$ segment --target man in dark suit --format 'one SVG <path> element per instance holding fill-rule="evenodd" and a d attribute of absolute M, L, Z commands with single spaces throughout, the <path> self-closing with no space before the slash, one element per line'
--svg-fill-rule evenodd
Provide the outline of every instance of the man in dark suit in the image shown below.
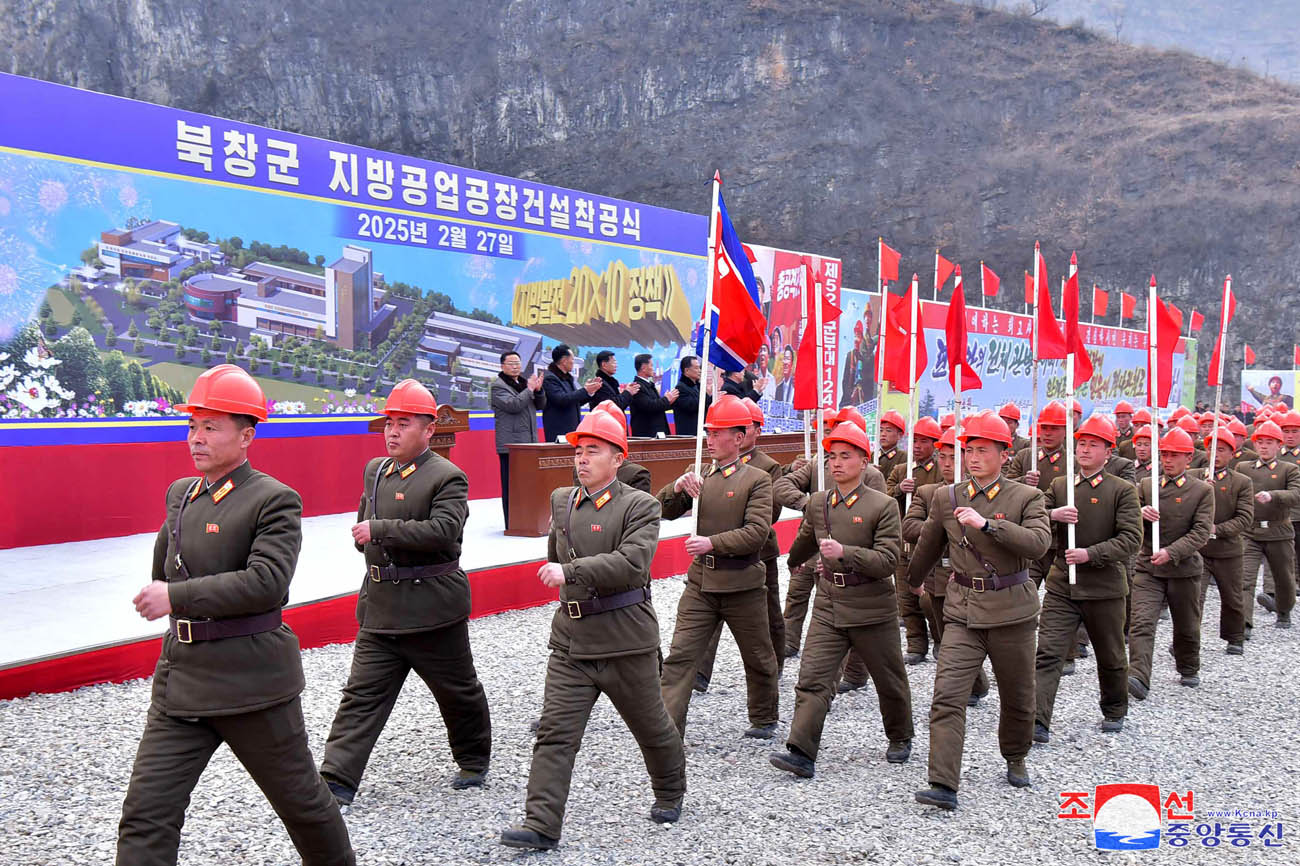
<path fill-rule="evenodd" d="M 681 358 L 679 368 L 680 374 L 676 388 L 679 397 L 673 405 L 676 435 L 696 436 L 698 429 L 698 421 L 701 408 L 701 381 L 702 369 L 699 357 L 692 355 Z M 713 399 L 711 394 L 704 394 L 704 412 Z"/>
<path fill-rule="evenodd" d="M 794 381 L 793 377 L 794 367 L 794 351 L 789 345 L 783 349 L 783 358 L 782 379 L 777 385 L 775 391 L 775 401 L 781 403 L 791 403 L 794 395 Z"/>
<path fill-rule="evenodd" d="M 599 352 L 596 357 L 597 372 L 595 378 L 598 382 L 598 388 L 588 401 L 587 405 L 593 409 L 606 400 L 612 401 L 625 411 L 640 388 L 639 384 L 633 383 L 625 387 L 621 386 L 615 375 L 617 371 L 618 363 L 614 352 L 607 349 Z"/>
<path fill-rule="evenodd" d="M 574 362 L 572 351 L 567 344 L 559 344 L 552 351 L 553 362 L 548 366 L 543 379 L 543 386 L 546 402 L 543 412 L 544 439 L 549 443 L 577 429 L 580 418 L 580 409 L 600 387 L 600 380 L 595 377 L 579 389 L 572 373 Z"/>
<path fill-rule="evenodd" d="M 628 389 L 637 388 L 631 399 L 631 436 L 636 437 L 654 437 L 660 433 L 667 435 L 671 432 L 667 420 L 667 410 L 678 400 L 680 391 L 674 389 L 660 396 L 653 380 L 653 366 L 651 354 L 641 353 L 634 358 L 636 377 Z"/>

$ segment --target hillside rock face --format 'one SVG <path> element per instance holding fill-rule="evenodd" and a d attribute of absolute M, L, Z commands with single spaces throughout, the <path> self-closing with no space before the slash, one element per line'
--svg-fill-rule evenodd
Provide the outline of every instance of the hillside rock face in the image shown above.
<path fill-rule="evenodd" d="M 1084 283 L 1141 291 L 1153 272 L 1179 303 L 1207 312 L 1207 332 L 1215 328 L 1221 279 L 1230 272 L 1241 303 L 1236 345 L 1245 334 L 1266 366 L 1290 362 L 1300 240 L 1300 92 L 1209 61 L 1135 48 L 1084 30 L 937 0 L 777 0 L 613 3 L 588 0 L 483 0 L 469 5 L 438 0 L 395 0 L 366 9 L 342 0 L 216 0 L 203 4 L 165 0 L 28 0 L 21 15 L 0 18 L 0 53 L 13 73 L 689 211 L 707 209 L 707 179 L 720 167 L 740 233 L 751 241 L 841 255 L 850 286 L 871 287 L 878 234 L 904 252 L 904 269 L 930 277 L 935 246 L 972 271 L 983 258 L 1005 278 L 1003 306 L 1014 309 L 1036 237 L 1056 275 L 1077 248 Z"/>

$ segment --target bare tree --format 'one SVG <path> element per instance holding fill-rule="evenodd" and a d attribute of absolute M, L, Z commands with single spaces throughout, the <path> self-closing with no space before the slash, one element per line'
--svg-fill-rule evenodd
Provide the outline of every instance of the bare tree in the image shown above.
<path fill-rule="evenodd" d="M 1109 0 L 1105 7 L 1106 14 L 1110 21 L 1116 39 L 1119 40 L 1129 11 L 1129 0 Z"/>
<path fill-rule="evenodd" d="M 1056 2 L 1053 0 L 1030 0 L 1030 16 L 1036 16 L 1045 11 Z"/>

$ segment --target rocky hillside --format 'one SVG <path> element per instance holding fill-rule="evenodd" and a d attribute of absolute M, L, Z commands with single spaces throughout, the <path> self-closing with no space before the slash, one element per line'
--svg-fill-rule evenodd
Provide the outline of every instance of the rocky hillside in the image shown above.
<path fill-rule="evenodd" d="M 445 0 L 395 0 L 363 10 L 345 0 L 215 0 L 204 5 L 168 0 L 29 0 L 23 14 L 0 18 L 0 55 L 20 74 L 697 212 L 707 208 L 707 178 L 720 166 L 743 235 L 757 242 L 838 253 L 846 260 L 848 285 L 868 286 L 875 272 L 875 236 L 883 234 L 905 253 L 905 269 L 926 271 L 935 245 L 971 269 L 982 257 L 1003 274 L 1014 298 L 1037 237 L 1057 270 L 1077 247 L 1085 278 L 1111 288 L 1143 287 L 1152 270 L 1183 303 L 1214 311 L 1223 274 L 1231 271 L 1244 307 L 1239 320 L 1265 365 L 1289 363 L 1296 332 L 1290 307 L 1300 258 L 1300 92 L 1186 53 L 1160 53 L 1033 18 L 933 0 L 782 0 L 611 3 L 588 0 L 482 0 L 470 7 Z"/>

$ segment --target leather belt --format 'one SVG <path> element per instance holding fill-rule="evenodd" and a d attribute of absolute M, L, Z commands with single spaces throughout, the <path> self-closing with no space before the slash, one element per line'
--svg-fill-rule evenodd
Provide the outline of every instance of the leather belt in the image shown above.
<path fill-rule="evenodd" d="M 410 580 L 434 578 L 447 575 L 461 570 L 458 558 L 449 562 L 422 566 L 370 565 L 368 569 L 368 575 L 371 581 L 378 583 L 384 581 L 399 582 L 405 580 Z"/>
<path fill-rule="evenodd" d="M 951 579 L 957 583 L 978 592 L 1006 589 L 1026 582 L 1030 579 L 1028 568 L 1009 575 L 989 576 L 985 577 L 969 576 L 953 572 Z"/>
<path fill-rule="evenodd" d="M 578 619 L 634 605 L 651 599 L 651 590 L 648 585 L 644 587 L 612 595 L 585 600 L 563 602 L 566 612 L 571 619 Z"/>
<path fill-rule="evenodd" d="M 705 568 L 725 570 L 740 570 L 761 562 L 758 552 L 744 557 L 730 557 L 707 554 L 696 558 Z"/>
<path fill-rule="evenodd" d="M 848 572 L 825 572 L 821 576 L 837 587 L 848 587 L 887 580 L 889 576 L 881 577 L 876 577 L 860 573 Z"/>
<path fill-rule="evenodd" d="M 273 611 L 245 617 L 194 620 L 188 618 L 170 617 L 169 630 L 172 636 L 179 642 L 185 644 L 196 642 L 248 636 L 275 630 L 283 623 L 282 610 L 278 608 Z"/>

